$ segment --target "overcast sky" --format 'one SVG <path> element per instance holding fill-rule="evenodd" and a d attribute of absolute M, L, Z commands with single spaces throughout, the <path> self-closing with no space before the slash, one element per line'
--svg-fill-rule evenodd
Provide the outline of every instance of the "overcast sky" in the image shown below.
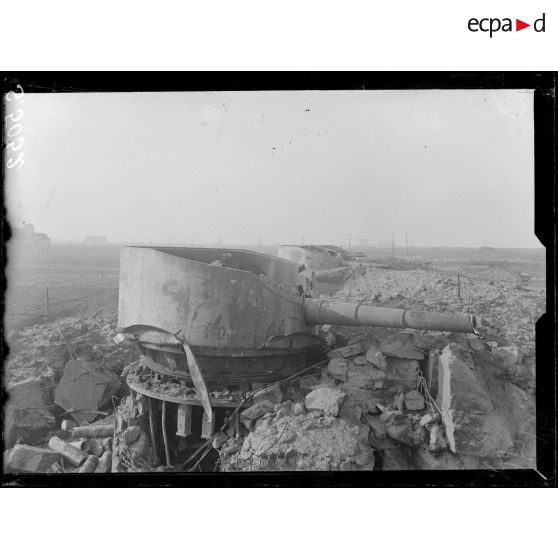
<path fill-rule="evenodd" d="M 434 91 L 398 91 L 24 94 L 23 110 L 24 164 L 21 169 L 5 171 L 10 215 L 16 226 L 28 221 L 55 240 L 81 240 L 88 235 L 105 235 L 112 241 L 191 243 L 258 243 L 296 243 L 342 243 L 350 236 L 355 244 L 362 238 L 374 243 L 396 236 L 396 243 L 403 244 L 407 230 L 411 246 L 448 246 L 539 247 L 533 232 L 534 214 L 533 99 L 531 91 Z"/>

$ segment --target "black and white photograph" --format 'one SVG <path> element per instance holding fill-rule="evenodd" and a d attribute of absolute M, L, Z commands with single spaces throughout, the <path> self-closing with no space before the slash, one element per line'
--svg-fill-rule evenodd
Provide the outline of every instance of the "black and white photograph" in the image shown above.
<path fill-rule="evenodd" d="M 4 93 L 4 335 L 7 352 L 4 363 L 3 480 L 47 478 L 61 485 L 67 479 L 100 484 L 149 475 L 149 483 L 201 474 L 205 480 L 242 472 L 244 484 L 268 474 L 270 484 L 294 473 L 358 474 L 361 482 L 382 483 L 392 471 L 404 484 L 420 471 L 436 475 L 486 473 L 511 479 L 517 470 L 537 476 L 542 441 L 536 430 L 546 420 L 537 400 L 538 322 L 547 310 L 547 251 L 535 231 L 535 90 L 531 87 L 373 87 L 259 88 L 255 85 L 217 88 L 108 91 L 83 89 L 61 79 L 48 88 L 24 79 Z"/>

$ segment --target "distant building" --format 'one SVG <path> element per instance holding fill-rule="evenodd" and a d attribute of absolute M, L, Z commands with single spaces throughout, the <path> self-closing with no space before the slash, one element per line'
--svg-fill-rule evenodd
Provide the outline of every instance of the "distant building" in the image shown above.
<path fill-rule="evenodd" d="M 86 236 L 83 242 L 84 244 L 93 246 L 100 245 L 104 245 L 108 242 L 106 237 L 104 236 Z"/>
<path fill-rule="evenodd" d="M 29 223 L 20 228 L 14 227 L 13 230 L 13 241 L 16 248 L 31 251 L 47 251 L 51 244 L 51 239 L 44 233 L 36 233 L 33 225 Z"/>

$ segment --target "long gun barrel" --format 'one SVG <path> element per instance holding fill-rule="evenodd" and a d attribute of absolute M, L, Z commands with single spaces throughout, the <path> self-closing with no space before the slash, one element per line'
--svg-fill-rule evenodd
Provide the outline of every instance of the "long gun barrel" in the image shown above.
<path fill-rule="evenodd" d="M 177 247 L 124 247 L 121 254 L 119 302 L 119 326 L 138 337 L 145 365 L 156 372 L 191 377 L 187 353 L 175 335 L 179 333 L 191 349 L 209 386 L 224 386 L 247 382 L 271 382 L 303 369 L 322 354 L 320 338 L 311 330 L 311 326 L 328 324 L 334 325 L 406 328 L 447 332 L 475 333 L 475 320 L 467 315 L 444 314 L 320 300 L 300 296 L 299 263 L 243 250 Z"/>
<path fill-rule="evenodd" d="M 374 306 L 357 303 L 334 302 L 312 299 L 304 299 L 304 317 L 307 325 L 321 325 L 325 324 L 351 326 L 363 326 L 397 328 L 407 328 L 436 331 L 466 333 L 475 333 L 475 318 L 458 314 L 447 314 Z"/>

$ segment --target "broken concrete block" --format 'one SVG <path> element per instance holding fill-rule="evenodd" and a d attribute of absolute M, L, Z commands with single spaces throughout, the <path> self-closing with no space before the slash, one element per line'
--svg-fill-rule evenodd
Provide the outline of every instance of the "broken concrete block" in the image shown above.
<path fill-rule="evenodd" d="M 346 398 L 343 402 L 340 408 L 340 418 L 341 418 L 353 424 L 360 425 L 360 422 L 362 414 L 362 410 L 359 405 Z"/>
<path fill-rule="evenodd" d="M 439 394 L 442 404 L 453 410 L 466 411 L 470 413 L 490 413 L 494 408 L 490 399 L 488 386 L 480 371 L 475 370 L 475 365 L 468 351 L 458 344 L 450 344 L 443 351 L 439 360 Z"/>
<path fill-rule="evenodd" d="M 404 395 L 405 403 L 405 407 L 410 411 L 418 411 L 423 409 L 425 402 L 424 398 L 421 393 L 416 390 L 412 390 L 408 392 Z"/>
<path fill-rule="evenodd" d="M 112 396 L 116 394 L 122 385 L 121 378 L 109 372 L 102 371 L 97 365 L 82 358 L 70 361 L 65 367 L 62 380 L 55 390 L 55 403 L 67 411 L 77 411 L 72 413 L 73 418 L 80 423 L 84 420 L 94 420 L 98 415 L 94 412 L 80 412 L 84 410 L 101 410 L 110 406 Z"/>
<path fill-rule="evenodd" d="M 296 416 L 300 416 L 306 413 L 306 410 L 303 402 L 296 402 L 294 405 L 293 410 L 293 414 Z"/>
<path fill-rule="evenodd" d="M 408 461 L 408 450 L 404 447 L 397 447 L 383 450 L 382 455 L 382 470 L 389 471 L 408 470 L 409 466 Z"/>
<path fill-rule="evenodd" d="M 52 466 L 59 463 L 61 459 L 59 454 L 47 448 L 43 448 L 20 444 L 16 444 L 14 447 L 4 453 L 4 471 L 27 473 L 46 473 L 50 472 Z"/>
<path fill-rule="evenodd" d="M 419 360 L 424 359 L 424 352 L 415 346 L 413 336 L 412 334 L 400 333 L 382 340 L 380 347 L 382 353 L 389 357 L 404 359 Z"/>
<path fill-rule="evenodd" d="M 436 452 L 445 451 L 447 448 L 447 444 L 446 439 L 442 430 L 439 425 L 435 424 L 430 428 L 429 444 L 429 448 L 430 452 Z"/>
<path fill-rule="evenodd" d="M 7 407 L 5 416 L 4 433 L 7 446 L 12 446 L 18 439 L 23 443 L 34 443 L 39 441 L 55 429 L 56 424 L 55 417 L 49 412 L 43 409 L 32 409 Z"/>
<path fill-rule="evenodd" d="M 52 389 L 47 389 L 51 386 L 43 377 L 39 376 L 40 377 L 30 378 L 26 380 L 12 384 L 7 389 L 8 398 L 6 403 L 9 407 L 16 408 L 46 407 L 52 405 L 53 401 Z"/>
<path fill-rule="evenodd" d="M 370 434 L 374 435 L 376 438 L 381 440 L 387 438 L 387 433 L 386 424 L 379 419 L 379 417 L 372 415 L 366 415 L 366 423 L 370 428 Z"/>
<path fill-rule="evenodd" d="M 32 443 L 39 440 L 54 428 L 54 418 L 49 411 L 54 410 L 52 391 L 49 380 L 41 376 L 12 384 L 7 388 L 8 398 L 5 408 L 4 423 L 4 434 L 7 446 L 12 446 L 18 439 L 24 443 Z"/>
<path fill-rule="evenodd" d="M 274 405 L 271 401 L 264 400 L 259 403 L 255 404 L 241 412 L 241 418 L 248 420 L 256 420 L 263 416 L 265 413 L 273 411 Z"/>
<path fill-rule="evenodd" d="M 328 359 L 348 358 L 362 353 L 363 351 L 362 347 L 360 343 L 355 343 L 355 344 L 344 346 L 346 347 L 340 347 L 328 353 L 327 352 Z"/>
<path fill-rule="evenodd" d="M 253 430 L 256 420 L 248 419 L 244 417 L 240 416 L 240 423 L 244 425 L 248 430 Z"/>
<path fill-rule="evenodd" d="M 371 348 L 366 352 L 365 358 L 368 362 L 377 368 L 384 370 L 387 368 L 387 363 L 385 359 L 384 355 L 381 351 L 376 348 Z"/>
<path fill-rule="evenodd" d="M 347 360 L 340 358 L 335 358 L 330 360 L 328 364 L 327 371 L 328 375 L 335 379 L 343 382 L 347 381 L 347 375 L 349 366 L 349 362 Z"/>
<path fill-rule="evenodd" d="M 305 407 L 309 410 L 318 410 L 323 411 L 325 415 L 337 416 L 339 413 L 339 407 L 347 395 L 342 390 L 335 388 L 321 387 L 314 390 L 307 395 L 305 399 Z"/>
<path fill-rule="evenodd" d="M 410 422 L 405 415 L 396 415 L 387 424 L 386 432 L 389 437 L 402 443 L 409 446 L 413 446 L 413 430 Z"/>
<path fill-rule="evenodd" d="M 418 376 L 420 375 L 421 371 L 418 361 L 398 358 L 390 358 L 387 359 L 386 380 L 386 385 L 390 387 L 396 387 L 404 391 L 416 389 Z"/>
<path fill-rule="evenodd" d="M 379 389 L 383 388 L 385 377 L 385 372 L 368 364 L 364 366 L 355 365 L 351 363 L 348 368 L 347 377 L 347 382 L 348 386 L 353 388 L 374 389 Z"/>
<path fill-rule="evenodd" d="M 455 453 L 466 454 L 481 457 L 492 457 L 503 454 L 513 446 L 513 440 L 506 424 L 496 410 L 491 400 L 489 387 L 482 371 L 476 368 L 467 350 L 456 344 L 450 344 L 444 350 L 439 360 L 439 383 L 438 398 L 450 450 Z"/>
<path fill-rule="evenodd" d="M 383 402 L 383 392 L 377 390 L 373 391 L 370 389 L 364 389 L 352 387 L 346 383 L 339 386 L 347 395 L 347 398 L 359 405 L 363 412 L 364 413 L 378 413 L 377 404 Z"/>
<path fill-rule="evenodd" d="M 360 366 L 368 365 L 369 363 L 365 356 L 359 355 L 360 356 L 356 356 L 353 361 L 354 364 Z"/>
<path fill-rule="evenodd" d="M 274 404 L 279 404 L 283 399 L 283 394 L 280 387 L 274 384 L 270 386 L 255 394 L 253 398 L 255 404 L 265 401 L 269 401 Z"/>

